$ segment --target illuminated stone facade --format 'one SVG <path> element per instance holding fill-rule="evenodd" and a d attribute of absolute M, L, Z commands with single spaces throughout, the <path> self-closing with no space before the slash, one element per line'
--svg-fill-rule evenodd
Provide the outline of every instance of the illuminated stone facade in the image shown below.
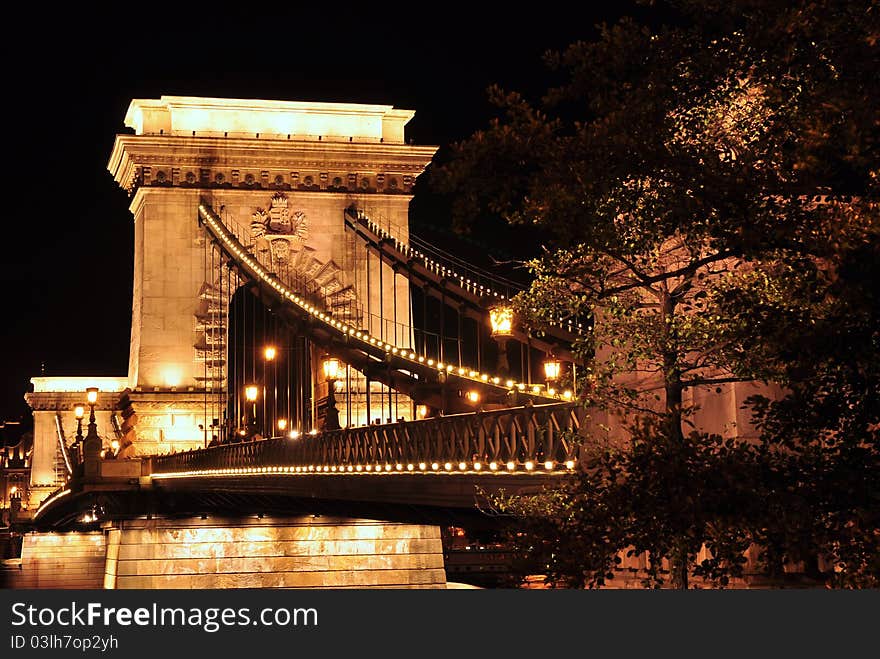
<path fill-rule="evenodd" d="M 133 195 L 131 209 L 135 224 L 135 268 L 129 375 L 133 405 L 138 414 L 137 445 L 139 453 L 163 452 L 171 444 L 202 445 L 211 420 L 198 393 L 221 391 L 227 384 L 222 340 L 215 338 L 229 330 L 222 325 L 227 312 L 215 270 L 206 265 L 206 234 L 197 223 L 199 199 L 205 196 L 230 224 L 247 228 L 259 249 L 269 250 L 278 263 L 295 265 L 304 277 L 323 286 L 353 289 L 364 323 L 371 315 L 392 318 L 395 309 L 403 309 L 397 345 L 408 345 L 409 284 L 383 264 L 384 296 L 375 287 L 368 293 L 364 284 L 364 251 L 355 249 L 353 237 L 344 230 L 343 210 L 354 203 L 404 239 L 408 237 L 408 207 L 415 179 L 424 169 L 437 149 L 407 145 L 404 141 L 404 126 L 414 113 L 385 106 L 171 97 L 154 100 L 133 100 L 125 120 L 136 134 L 118 136 L 108 167 L 118 183 Z M 374 283 L 380 279 L 378 262 L 370 263 Z M 173 429 L 167 424 L 172 415 L 181 420 Z"/>
<path fill-rule="evenodd" d="M 408 236 L 408 208 L 415 179 L 427 165 L 437 148 L 405 144 L 404 127 L 415 113 L 382 105 L 287 102 L 162 96 L 158 100 L 133 99 L 124 122 L 135 133 L 118 135 L 107 167 L 119 185 L 132 195 L 130 208 L 134 219 L 134 273 L 129 375 L 95 385 L 102 389 L 97 412 L 99 434 L 112 439 L 111 413 L 115 413 L 127 442 L 133 440 L 129 455 L 167 453 L 204 445 L 209 438 L 206 429 L 219 414 L 207 411 L 206 396 L 225 389 L 226 301 L 215 295 L 218 272 L 207 264 L 206 234 L 198 222 L 198 201 L 204 196 L 231 221 L 248 227 L 261 212 L 274 234 L 260 244 L 278 258 L 296 260 L 304 275 L 329 286 L 347 287 L 363 312 L 361 320 L 379 337 L 390 331 L 370 322 L 370 316 L 390 318 L 401 310 L 395 345 L 409 345 L 409 290 L 407 281 L 383 264 L 384 296 L 379 294 L 380 267 L 375 258 L 369 264 L 373 288 L 367 295 L 365 253 L 344 230 L 343 211 L 353 203 L 404 241 Z M 32 507 L 57 486 L 57 414 L 68 437 L 74 433 L 73 406 L 81 401 L 87 379 L 57 378 L 35 384 L 35 391 L 27 397 L 36 415 Z M 133 416 L 123 418 L 116 408 L 122 392 L 127 390 Z M 231 285 L 240 285 L 232 270 Z"/>
<path fill-rule="evenodd" d="M 21 570 L 6 574 L 13 582 L 3 586 L 16 588 L 141 589 L 310 588 L 446 588 L 446 579 L 439 527 L 358 519 L 338 519 L 307 515 L 288 518 L 184 519 L 128 520 L 102 532 L 30 533 L 24 537 Z"/>
<path fill-rule="evenodd" d="M 67 445 L 75 441 L 77 430 L 77 421 L 74 410 L 77 405 L 84 405 L 85 413 L 82 422 L 82 434 L 86 435 L 89 413 L 85 393 L 86 388 L 95 387 L 99 389 L 98 399 L 95 406 L 96 426 L 106 449 L 115 437 L 112 415 L 116 414 L 116 421 L 122 423 L 116 408 L 121 394 L 128 385 L 127 377 L 36 377 L 31 379 L 33 390 L 24 396 L 33 411 L 34 426 L 33 431 L 34 439 L 30 474 L 29 509 L 36 509 L 41 501 L 66 481 L 66 470 L 59 449 L 59 428 Z"/>

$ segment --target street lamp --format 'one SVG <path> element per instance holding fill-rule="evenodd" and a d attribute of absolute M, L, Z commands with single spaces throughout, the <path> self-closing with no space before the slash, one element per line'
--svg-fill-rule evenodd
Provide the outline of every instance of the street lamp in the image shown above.
<path fill-rule="evenodd" d="M 493 338 L 506 338 L 512 336 L 513 311 L 511 307 L 506 305 L 494 306 L 489 311 L 491 328 Z"/>
<path fill-rule="evenodd" d="M 88 479 L 98 478 L 100 474 L 100 468 L 99 464 L 101 456 L 102 442 L 97 433 L 95 414 L 95 405 L 97 401 L 98 387 L 90 387 L 86 389 L 87 401 L 90 408 L 89 422 L 86 436 L 83 443 L 84 476 Z"/>
<path fill-rule="evenodd" d="M 282 433 L 286 430 L 287 426 L 287 420 L 283 418 L 281 418 L 277 420 L 277 426 L 278 430 Z"/>
<path fill-rule="evenodd" d="M 507 339 L 513 335 L 513 309 L 507 305 L 499 305 L 489 309 L 489 314 L 491 330 L 491 335 L 498 345 L 496 372 L 505 376 L 509 375 L 510 369 L 507 354 Z"/>
<path fill-rule="evenodd" d="M 276 364 L 275 359 L 277 355 L 277 350 L 275 346 L 269 345 L 264 347 L 263 354 L 266 363 L 263 370 L 263 420 L 268 432 L 272 430 L 274 419 L 277 413 L 277 377 Z M 269 413 L 268 386 L 268 380 L 270 372 L 269 367 L 270 363 L 272 367 L 273 393 L 273 407 L 271 417 Z"/>
<path fill-rule="evenodd" d="M 340 365 L 339 360 L 328 355 L 324 357 L 322 367 L 326 382 L 329 382 L 339 379 Z"/>
<path fill-rule="evenodd" d="M 543 363 L 545 378 L 549 394 L 554 395 L 555 391 L 553 387 L 559 380 L 562 368 L 561 362 L 551 354 Z"/>
<path fill-rule="evenodd" d="M 76 461 L 79 462 L 81 458 L 82 445 L 83 441 L 82 426 L 82 422 L 84 415 L 84 405 L 76 405 L 74 409 L 75 415 L 77 422 L 77 428 L 75 438 L 73 445 Z"/>
<path fill-rule="evenodd" d="M 87 438 L 94 433 L 97 437 L 95 414 L 94 409 L 97 401 L 98 387 L 90 387 L 86 389 L 87 401 L 90 407 L 90 412 L 87 436 Z"/>
<path fill-rule="evenodd" d="M 245 396 L 246 400 L 249 404 L 251 415 L 250 424 L 246 418 L 246 426 L 253 426 L 253 432 L 256 433 L 257 425 L 256 402 L 258 395 L 258 387 L 255 385 L 249 385 L 245 387 Z"/>
<path fill-rule="evenodd" d="M 560 361 L 551 356 L 543 363 L 545 378 L 549 383 L 558 381 L 561 371 L 561 365 Z"/>
<path fill-rule="evenodd" d="M 339 413 L 336 408 L 335 391 L 335 383 L 340 374 L 340 364 L 339 360 L 326 354 L 323 360 L 322 367 L 325 379 L 328 385 L 327 409 L 322 430 L 340 430 L 339 417 Z"/>

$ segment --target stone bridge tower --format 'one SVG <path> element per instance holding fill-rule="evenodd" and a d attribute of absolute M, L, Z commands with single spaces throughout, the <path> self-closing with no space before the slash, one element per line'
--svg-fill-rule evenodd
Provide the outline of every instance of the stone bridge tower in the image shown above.
<path fill-rule="evenodd" d="M 437 148 L 406 144 L 403 129 L 415 112 L 381 105 L 243 100 L 163 96 L 159 100 L 133 99 L 124 120 L 133 133 L 118 135 L 107 167 L 119 185 L 130 193 L 134 228 L 134 274 L 130 354 L 128 377 L 33 378 L 34 391 L 27 395 L 35 421 L 29 504 L 34 508 L 45 495 L 64 483 L 59 450 L 59 433 L 70 443 L 77 425 L 73 410 L 88 385 L 100 388 L 97 410 L 99 431 L 108 445 L 115 436 L 125 444 L 136 435 L 128 454 L 166 453 L 204 445 L 211 420 L 205 400 L 226 387 L 224 303 L 217 295 L 217 270 L 206 263 L 206 236 L 198 221 L 199 198 L 206 197 L 232 222 L 269 233 L 260 245 L 288 263 L 305 277 L 388 319 L 392 308 L 406 310 L 403 319 L 408 326 L 409 288 L 404 278 L 395 279 L 389 265 L 366 259 L 364 249 L 355 249 L 354 238 L 344 230 L 343 210 L 354 203 L 402 240 L 408 239 L 408 208 L 415 180 L 428 164 Z M 381 267 L 386 284 L 383 297 L 365 285 L 365 272 L 377 283 Z M 116 410 L 126 390 L 126 410 Z M 408 337 L 396 336 L 396 345 L 405 345 Z M 221 365 L 207 372 L 206 360 Z M 381 327 L 369 326 L 374 334 L 381 335 Z"/>
<path fill-rule="evenodd" d="M 205 265 L 205 235 L 197 221 L 199 198 L 207 196 L 231 221 L 248 227 L 259 217 L 266 223 L 282 222 L 284 258 L 296 260 L 303 274 L 325 285 L 344 286 L 376 311 L 377 300 L 369 300 L 357 273 L 364 268 L 363 250 L 355 251 L 352 237 L 344 231 L 343 210 L 354 202 L 404 240 L 408 238 L 408 207 L 415 179 L 426 167 L 437 148 L 405 144 L 404 127 L 415 112 L 381 105 L 291 102 L 162 96 L 159 100 L 133 99 L 124 120 L 135 134 L 118 135 L 108 166 L 117 183 L 132 195 L 131 210 L 134 220 L 134 275 L 131 338 L 128 379 L 133 407 L 138 414 L 137 453 L 179 450 L 202 444 L 209 423 L 204 410 L 204 392 L 224 387 L 225 368 L 205 373 L 204 359 L 223 360 L 205 341 L 204 316 L 217 301 L 211 298 L 218 284 Z M 408 284 L 400 279 L 381 304 L 409 310 Z M 395 281 L 390 272 L 385 272 L 385 282 Z M 273 256 L 278 245 L 271 241 Z"/>

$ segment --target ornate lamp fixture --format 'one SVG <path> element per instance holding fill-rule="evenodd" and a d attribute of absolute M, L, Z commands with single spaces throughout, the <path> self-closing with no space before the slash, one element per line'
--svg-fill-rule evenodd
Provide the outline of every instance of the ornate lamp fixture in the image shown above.
<path fill-rule="evenodd" d="M 504 305 L 492 307 L 489 311 L 492 334 L 493 338 L 507 338 L 512 336 L 513 310 L 510 306 Z"/>
<path fill-rule="evenodd" d="M 322 368 L 325 379 L 328 385 L 327 410 L 322 429 L 325 431 L 340 429 L 339 417 L 339 413 L 336 408 L 335 391 L 335 383 L 339 378 L 341 374 L 341 369 L 339 360 L 329 355 L 325 355 L 322 364 Z"/>
<path fill-rule="evenodd" d="M 543 364 L 546 382 L 553 383 L 558 381 L 561 371 L 561 362 L 551 355 Z"/>
<path fill-rule="evenodd" d="M 84 463 L 84 474 L 87 479 L 91 479 L 98 478 L 100 474 L 100 468 L 99 463 L 101 458 L 102 442 L 98 435 L 95 416 L 95 405 L 97 401 L 98 387 L 90 387 L 86 389 L 87 402 L 90 408 L 90 413 L 86 436 L 83 442 L 82 458 Z"/>
<path fill-rule="evenodd" d="M 245 425 L 254 433 L 256 432 L 257 422 L 257 408 L 256 403 L 259 393 L 259 388 L 255 385 L 247 385 L 244 390 L 245 398 L 249 405 L 246 410 L 250 412 L 250 419 L 245 418 Z"/>

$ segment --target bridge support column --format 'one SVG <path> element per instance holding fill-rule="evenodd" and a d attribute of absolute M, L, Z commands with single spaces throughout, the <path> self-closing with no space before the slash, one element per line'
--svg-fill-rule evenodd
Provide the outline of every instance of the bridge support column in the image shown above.
<path fill-rule="evenodd" d="M 100 531 L 92 532 L 44 533 L 29 533 L 23 537 L 20 569 L 7 569 L 0 572 L 0 588 L 33 589 L 100 589 L 104 581 L 106 552 L 105 534 Z"/>
<path fill-rule="evenodd" d="M 119 523 L 108 535 L 105 587 L 123 589 L 184 588 L 191 589 L 246 588 L 446 588 L 446 581 L 439 527 L 434 526 L 356 519 L 305 516 L 291 517 L 254 517 L 132 520 Z"/>

